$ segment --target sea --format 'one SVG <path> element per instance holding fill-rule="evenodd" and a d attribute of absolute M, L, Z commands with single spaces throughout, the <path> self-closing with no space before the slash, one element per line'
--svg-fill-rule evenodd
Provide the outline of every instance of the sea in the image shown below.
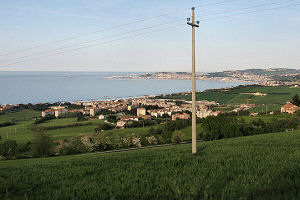
<path fill-rule="evenodd" d="M 132 79 L 110 79 L 107 77 L 118 76 L 126 76 L 135 74 L 137 75 L 144 74 L 141 72 L 40 72 L 0 71 L 0 104 L 7 104 L 48 103 L 69 101 L 70 102 L 78 101 L 101 100 L 116 99 L 136 97 L 147 95 L 153 95 L 166 94 L 191 91 L 192 84 L 190 80 L 162 80 Z M 196 87 L 198 91 L 209 89 L 223 88 L 245 84 L 245 82 L 230 82 L 208 81 L 197 80 Z"/>

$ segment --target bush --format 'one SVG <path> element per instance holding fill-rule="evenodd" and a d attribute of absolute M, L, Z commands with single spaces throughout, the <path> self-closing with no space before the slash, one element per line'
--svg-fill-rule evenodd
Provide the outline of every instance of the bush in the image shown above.
<path fill-rule="evenodd" d="M 57 118 L 53 115 L 48 115 L 42 118 L 36 119 L 34 123 L 36 125 L 42 123 L 43 123 L 52 119 L 56 119 Z"/>
<path fill-rule="evenodd" d="M 24 153 L 28 152 L 31 148 L 32 144 L 30 141 L 20 147 L 19 149 L 19 153 Z"/>
<path fill-rule="evenodd" d="M 151 137 L 146 137 L 146 141 L 147 141 L 149 145 L 154 145 L 158 144 L 158 141 L 155 136 L 149 136 Z"/>
<path fill-rule="evenodd" d="M 172 137 L 172 143 L 174 144 L 178 144 L 184 141 L 184 135 L 185 137 L 184 133 L 183 133 L 180 131 L 174 131 Z"/>
<path fill-rule="evenodd" d="M 107 133 L 100 133 L 96 135 L 94 140 L 95 144 L 95 150 L 100 151 L 105 151 L 114 149 L 114 145 L 111 139 L 108 135 Z"/>
<path fill-rule="evenodd" d="M 18 146 L 16 141 L 14 140 L 10 140 L 6 141 L 2 144 L 0 146 L 0 155 L 6 158 L 11 158 L 17 155 L 18 153 Z"/>
<path fill-rule="evenodd" d="M 3 122 L 5 123 L 0 123 L 0 128 L 3 127 L 11 126 L 17 124 L 13 122 Z"/>
<path fill-rule="evenodd" d="M 38 133 L 34 142 L 34 156 L 37 157 L 46 157 L 54 155 L 54 143 L 51 136 L 48 135 L 43 133 Z"/>
<path fill-rule="evenodd" d="M 99 132 L 103 130 L 110 130 L 115 128 L 115 126 L 111 124 L 107 123 L 103 123 L 105 124 L 100 124 L 96 127 L 94 129 L 95 132 Z"/>
<path fill-rule="evenodd" d="M 80 137 L 76 137 L 69 140 L 64 140 L 64 141 L 60 149 L 59 148 L 59 153 L 62 155 L 66 155 L 79 154 L 88 152 L 88 151 L 87 147 L 83 144 Z"/>

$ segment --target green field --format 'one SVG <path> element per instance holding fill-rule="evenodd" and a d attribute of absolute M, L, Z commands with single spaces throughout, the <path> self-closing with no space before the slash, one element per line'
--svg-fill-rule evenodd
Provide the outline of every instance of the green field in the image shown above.
<path fill-rule="evenodd" d="M 44 123 L 39 124 L 38 126 L 46 127 L 57 126 L 61 126 L 68 125 L 76 123 L 84 123 L 90 122 L 93 124 L 83 126 L 63 128 L 56 129 L 45 131 L 45 132 L 53 137 L 53 139 L 63 139 L 77 136 L 81 134 L 89 134 L 94 133 L 94 128 L 99 124 L 105 122 L 102 120 L 93 120 L 77 122 L 76 118 L 67 118 L 65 119 L 58 119 L 50 120 Z M 1 142 L 8 140 L 16 140 L 18 143 L 23 144 L 29 141 L 34 141 L 36 133 L 27 127 L 35 122 L 30 118 L 30 120 L 24 121 L 18 121 L 16 125 L 5 127 L 0 128 L 0 135 L 2 138 Z M 121 133 L 125 134 L 134 134 L 138 136 L 147 134 L 150 127 L 147 127 L 141 128 L 137 128 L 117 129 L 105 131 L 103 132 L 107 133 L 113 137 L 117 136 Z M 19 116 L 25 116 L 30 113 L 34 115 L 35 111 L 29 112 L 28 110 L 24 110 L 19 112 L 0 115 L 0 120 L 6 121 L 11 118 L 15 118 Z M 157 128 L 160 125 L 155 125 L 151 127 Z M 27 116 L 32 116 L 31 114 Z"/>
<path fill-rule="evenodd" d="M 201 93 L 197 93 L 197 100 L 201 100 L 216 101 L 222 104 L 246 104 L 249 97 L 251 99 L 250 103 L 268 105 L 270 112 L 272 109 L 279 110 L 280 106 L 287 102 L 287 101 L 291 101 L 292 97 L 296 94 L 300 95 L 300 88 L 291 88 L 282 86 L 278 87 L 270 87 L 257 86 L 253 87 L 240 87 L 227 90 L 206 91 Z M 163 98 L 178 99 L 182 99 L 191 100 L 191 95 L 171 95 Z M 257 92 L 268 94 L 265 96 L 254 96 L 251 94 L 242 94 L 245 93 L 254 93 Z"/>
<path fill-rule="evenodd" d="M 17 121 L 16 125 L 4 127 L 0 128 L 0 135 L 2 138 L 1 142 L 8 140 L 15 140 L 21 144 L 34 140 L 36 132 L 28 128 L 29 125 L 33 124 L 32 116 L 38 113 L 35 111 L 23 110 L 19 112 L 5 114 L 0 116 L 0 121 L 6 121 L 9 119 L 13 118 L 21 120 L 21 119 L 24 121 Z M 68 118 L 66 119 L 58 119 L 50 120 L 45 123 L 39 124 L 39 126 L 49 127 L 50 126 L 56 126 L 67 125 L 75 123 L 83 123 L 92 122 L 92 124 L 83 126 L 56 129 L 45 131 L 46 133 L 50 135 L 55 139 L 62 139 L 76 136 L 82 134 L 89 134 L 94 132 L 94 129 L 98 124 L 103 123 L 103 120 L 93 120 L 87 121 L 77 122 L 75 118 Z M 25 122 L 23 116 L 28 116 Z"/>
<path fill-rule="evenodd" d="M 35 159 L 0 161 L 0 199 L 300 199 L 300 131 L 295 132 L 277 133 L 198 143 L 198 152 L 196 156 L 191 155 L 191 145 L 182 145 L 108 154 L 94 154 Z"/>
<path fill-rule="evenodd" d="M 32 110 L 23 110 L 19 112 L 8 113 L 1 115 L 0 116 L 0 123 L 8 122 L 12 120 L 21 121 L 33 120 L 31 119 L 37 117 L 41 116 L 41 112 Z"/>

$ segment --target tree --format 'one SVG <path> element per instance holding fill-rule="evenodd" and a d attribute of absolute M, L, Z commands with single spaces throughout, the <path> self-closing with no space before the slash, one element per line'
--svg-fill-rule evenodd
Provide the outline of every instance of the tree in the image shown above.
<path fill-rule="evenodd" d="M 107 117 L 107 121 L 112 123 L 116 123 L 117 121 L 117 116 L 115 115 L 108 115 Z"/>
<path fill-rule="evenodd" d="M 84 121 L 85 119 L 83 113 L 80 112 L 76 113 L 77 122 L 78 121 Z"/>
<path fill-rule="evenodd" d="M 300 102 L 299 95 L 297 94 L 293 96 L 292 99 L 292 103 L 297 106 L 300 106 Z"/>
<path fill-rule="evenodd" d="M 45 157 L 49 156 L 54 155 L 54 145 L 53 140 L 51 136 L 46 134 L 42 132 L 40 133 L 38 133 L 34 142 L 34 155 L 37 157 Z"/>

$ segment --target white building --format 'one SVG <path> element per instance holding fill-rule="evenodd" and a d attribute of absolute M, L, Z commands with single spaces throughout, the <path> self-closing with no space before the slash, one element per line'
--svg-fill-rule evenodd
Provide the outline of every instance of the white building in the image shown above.
<path fill-rule="evenodd" d="M 196 114 L 198 118 L 205 118 L 212 115 L 212 110 L 208 110 L 202 109 L 198 111 L 197 112 Z"/>
<path fill-rule="evenodd" d="M 137 116 L 146 115 L 146 109 L 144 108 L 137 108 Z"/>

